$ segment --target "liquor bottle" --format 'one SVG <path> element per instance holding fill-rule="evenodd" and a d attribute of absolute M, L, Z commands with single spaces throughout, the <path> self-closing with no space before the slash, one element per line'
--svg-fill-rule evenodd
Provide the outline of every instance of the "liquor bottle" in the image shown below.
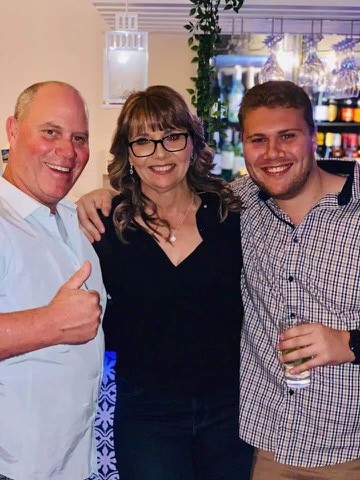
<path fill-rule="evenodd" d="M 211 115 L 214 116 L 218 116 L 221 109 L 221 93 L 219 81 L 219 77 L 217 72 L 215 72 L 212 77 L 211 86 L 211 95 L 214 99 L 214 103 L 211 109 Z"/>
<path fill-rule="evenodd" d="M 346 158 L 350 159 L 354 159 L 358 158 L 358 135 L 355 133 L 348 133 L 350 134 L 346 134 L 346 139 L 344 143 L 346 142 L 346 145 L 344 145 L 344 153 Z"/>
<path fill-rule="evenodd" d="M 342 133 L 341 136 L 342 140 L 343 158 L 349 158 L 349 154 L 350 154 L 348 147 L 348 134 L 346 133 Z"/>
<path fill-rule="evenodd" d="M 328 104 L 328 116 L 327 120 L 330 122 L 334 122 L 337 120 L 338 116 L 338 108 L 336 100 L 332 98 L 330 98 Z"/>
<path fill-rule="evenodd" d="M 233 174 L 233 178 L 238 176 L 245 175 L 247 172 L 246 168 L 243 154 L 242 143 L 240 140 L 240 135 L 238 131 L 234 131 L 234 164 L 232 174 Z"/>
<path fill-rule="evenodd" d="M 228 116 L 228 107 L 227 92 L 227 88 L 225 84 L 225 79 L 228 77 L 220 70 L 218 70 L 217 75 L 219 88 L 220 90 L 220 99 L 219 103 L 220 107 L 220 118 L 226 120 Z"/>
<path fill-rule="evenodd" d="M 316 122 L 320 122 L 327 121 L 328 119 L 328 99 L 325 97 L 323 92 L 319 92 L 317 103 L 315 106 L 314 111 L 314 117 Z"/>
<path fill-rule="evenodd" d="M 316 156 L 319 158 L 324 158 L 325 156 L 326 147 L 325 146 L 325 133 L 323 132 L 318 131 L 317 134 L 317 143 Z"/>
<path fill-rule="evenodd" d="M 254 66 L 248 66 L 247 70 L 246 71 L 246 83 L 245 81 L 246 90 L 248 90 L 252 88 L 255 84 L 255 78 L 256 70 Z"/>
<path fill-rule="evenodd" d="M 333 139 L 334 134 L 331 132 L 326 132 L 325 137 L 325 149 L 324 158 L 327 159 L 331 158 L 332 157 Z"/>
<path fill-rule="evenodd" d="M 353 117 L 354 122 L 359 123 L 360 123 L 360 100 L 359 98 L 356 102 L 356 105 L 354 109 Z"/>
<path fill-rule="evenodd" d="M 226 130 L 221 152 L 221 175 L 223 179 L 227 181 L 231 181 L 234 163 L 234 149 L 232 143 L 232 128 Z"/>
<path fill-rule="evenodd" d="M 213 146 L 215 153 L 213 160 L 214 165 L 211 171 L 212 174 L 220 177 L 221 175 L 222 165 L 221 167 L 222 160 L 222 156 L 220 146 L 220 136 L 219 132 L 214 132 L 213 135 Z"/>
<path fill-rule="evenodd" d="M 9 151 L 9 146 L 8 146 L 5 148 L 1 149 L 0 169 L 0 173 L 3 172 L 6 166 L 8 161 Z"/>
<path fill-rule="evenodd" d="M 352 104 L 352 100 L 349 98 L 343 101 L 340 112 L 340 117 L 342 121 L 347 122 L 352 122 L 354 118 L 354 107 Z"/>
<path fill-rule="evenodd" d="M 238 123 L 238 115 L 240 104 L 242 100 L 244 92 L 244 87 L 242 83 L 242 70 L 241 66 L 237 65 L 235 67 L 235 73 L 230 91 L 228 97 L 228 121 L 232 123 Z"/>
<path fill-rule="evenodd" d="M 344 157 L 344 152 L 342 146 L 342 137 L 340 133 L 334 133 L 333 136 L 333 142 L 331 154 L 331 157 L 335 159 L 340 159 Z"/>

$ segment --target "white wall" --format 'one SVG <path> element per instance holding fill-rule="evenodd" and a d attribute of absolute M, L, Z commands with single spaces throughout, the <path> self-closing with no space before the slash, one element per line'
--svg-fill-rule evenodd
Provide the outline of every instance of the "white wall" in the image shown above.
<path fill-rule="evenodd" d="M 102 107 L 102 92 L 104 33 L 108 27 L 90 0 L 62 0 L 55 2 L 51 0 L 0 0 L 0 9 L 1 26 L 0 37 L 0 148 L 6 148 L 7 144 L 4 125 L 7 117 L 12 114 L 17 96 L 25 88 L 31 84 L 40 81 L 54 79 L 68 82 L 80 90 L 88 104 L 90 115 L 90 137 L 91 157 L 88 165 L 71 193 L 71 197 L 76 198 L 85 192 L 102 185 L 103 179 L 104 164 L 109 157 L 108 152 L 119 109 L 107 109 Z M 187 45 L 187 35 L 165 35 L 149 34 L 149 84 L 160 83 L 170 85 L 189 99 L 185 89 L 191 86 L 189 78 L 194 72 L 190 61 L 192 54 Z"/>

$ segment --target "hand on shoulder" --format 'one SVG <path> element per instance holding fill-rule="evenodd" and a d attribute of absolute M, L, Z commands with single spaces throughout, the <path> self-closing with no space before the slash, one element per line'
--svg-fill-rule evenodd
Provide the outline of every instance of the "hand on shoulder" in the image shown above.
<path fill-rule="evenodd" d="M 111 209 L 112 199 L 118 193 L 113 190 L 102 188 L 92 191 L 82 196 L 77 202 L 77 208 L 80 227 L 83 232 L 89 240 L 91 242 L 98 241 L 101 239 L 101 235 L 105 230 L 104 226 L 98 214 L 99 209 L 105 217 L 109 216 Z"/>

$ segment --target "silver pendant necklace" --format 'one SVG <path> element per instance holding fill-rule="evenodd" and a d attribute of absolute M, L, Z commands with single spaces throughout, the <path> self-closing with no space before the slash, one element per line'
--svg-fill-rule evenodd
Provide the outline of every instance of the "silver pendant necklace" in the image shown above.
<path fill-rule="evenodd" d="M 192 196 L 192 199 L 188 208 L 184 216 L 176 228 L 170 228 L 170 237 L 169 239 L 171 243 L 174 243 L 177 239 L 175 234 L 177 233 L 187 217 L 194 203 L 195 197 L 194 193 Z"/>

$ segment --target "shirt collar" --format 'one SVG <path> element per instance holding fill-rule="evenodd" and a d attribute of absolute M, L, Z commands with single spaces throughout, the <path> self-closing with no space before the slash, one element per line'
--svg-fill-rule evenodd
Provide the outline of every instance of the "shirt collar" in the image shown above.
<path fill-rule="evenodd" d="M 37 210 L 39 210 L 50 215 L 51 213 L 50 209 L 46 206 L 37 201 L 28 195 L 0 176 L 0 197 L 4 199 L 20 217 L 25 218 L 32 214 Z M 58 203 L 62 205 L 71 209 L 72 210 L 76 210 L 76 205 L 64 199 Z"/>

